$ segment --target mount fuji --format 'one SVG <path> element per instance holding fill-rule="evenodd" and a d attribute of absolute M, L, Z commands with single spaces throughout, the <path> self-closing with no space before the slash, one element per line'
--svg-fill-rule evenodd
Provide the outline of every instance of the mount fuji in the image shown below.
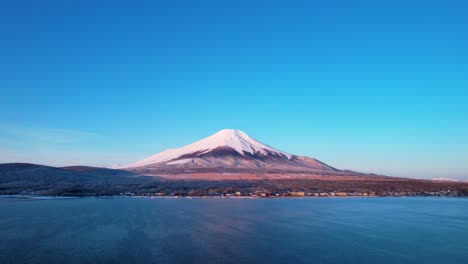
<path fill-rule="evenodd" d="M 253 177 L 278 176 L 290 178 L 296 176 L 305 177 L 309 175 L 352 176 L 363 176 L 364 174 L 336 169 L 316 159 L 295 155 L 276 149 L 253 138 L 242 131 L 234 129 L 224 129 L 208 137 L 183 147 L 175 149 L 169 149 L 139 161 L 127 165 L 116 167 L 143 175 L 164 176 L 180 176 L 177 178 L 185 178 L 180 175 L 188 175 L 195 176 L 187 178 L 195 178 L 209 174 L 213 177 L 229 178 L 229 175 L 249 175 Z"/>

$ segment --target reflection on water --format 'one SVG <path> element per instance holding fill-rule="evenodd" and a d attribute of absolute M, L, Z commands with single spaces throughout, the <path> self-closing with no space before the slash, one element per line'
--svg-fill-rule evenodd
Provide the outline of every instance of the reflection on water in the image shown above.
<path fill-rule="evenodd" d="M 1 198 L 0 203 L 0 259 L 2 264 L 13 263 L 250 263 L 457 263 L 465 263 L 468 258 L 468 199 L 442 198 L 353 198 L 331 199 L 169 199 L 93 198 L 58 200 L 16 200 Z"/>

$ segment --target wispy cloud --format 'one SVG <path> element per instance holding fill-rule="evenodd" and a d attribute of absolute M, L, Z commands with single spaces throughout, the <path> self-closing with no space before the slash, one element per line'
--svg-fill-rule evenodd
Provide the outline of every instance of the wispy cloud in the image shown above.
<path fill-rule="evenodd" d="M 107 140 L 101 135 L 94 132 L 78 130 L 58 128 L 50 128 L 10 125 L 0 124 L 0 163 L 19 162 L 34 163 L 54 166 L 85 165 L 106 167 L 111 165 L 128 163 L 137 159 L 140 155 L 128 152 L 124 153 L 117 151 L 113 152 L 108 149 L 102 149 L 102 142 Z"/>
<path fill-rule="evenodd" d="M 71 151 L 51 149 L 47 150 L 36 149 L 25 151 L 13 150 L 0 150 L 0 163 L 4 163 L 19 162 L 41 164 L 53 166 L 61 166 L 82 165 L 102 167 L 109 167 L 116 164 L 124 164 L 135 160 L 134 155 L 126 153 L 100 152 L 92 151 Z"/>
<path fill-rule="evenodd" d="M 76 130 L 56 128 L 30 127 L 24 126 L 0 125 L 0 144 L 4 143 L 4 144 L 13 142 L 11 140 L 27 141 L 36 143 L 41 144 L 63 144 L 72 143 L 92 138 L 99 135 L 93 132 Z"/>

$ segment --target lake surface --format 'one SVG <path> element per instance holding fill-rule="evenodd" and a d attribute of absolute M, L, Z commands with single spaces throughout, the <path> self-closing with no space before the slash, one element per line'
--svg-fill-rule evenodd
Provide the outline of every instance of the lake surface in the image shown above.
<path fill-rule="evenodd" d="M 468 199 L 446 198 L 373 198 L 275 199 L 160 199 L 138 198 L 95 198 L 43 200 L 9 199 L 0 197 L 0 263 L 42 263 L 46 264 L 61 263 L 289 263 L 438 263 L 468 263 Z"/>

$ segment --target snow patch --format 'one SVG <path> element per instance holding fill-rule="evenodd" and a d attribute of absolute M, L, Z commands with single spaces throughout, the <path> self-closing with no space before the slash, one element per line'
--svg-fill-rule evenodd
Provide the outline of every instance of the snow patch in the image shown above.
<path fill-rule="evenodd" d="M 434 178 L 431 180 L 435 181 L 439 181 L 452 182 L 460 182 L 460 180 L 451 178 Z"/>
<path fill-rule="evenodd" d="M 190 157 L 189 159 L 185 159 L 177 160 L 166 163 L 166 165 L 184 164 L 187 163 L 191 162 L 192 160 Z"/>

